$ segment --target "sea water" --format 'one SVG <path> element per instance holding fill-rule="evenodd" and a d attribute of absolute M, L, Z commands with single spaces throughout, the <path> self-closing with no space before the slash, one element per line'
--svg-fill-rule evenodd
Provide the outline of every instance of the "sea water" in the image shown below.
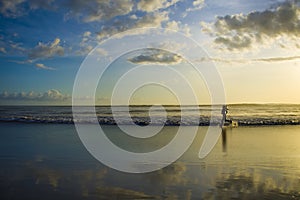
<path fill-rule="evenodd" d="M 115 106 L 113 109 L 109 106 L 97 106 L 95 110 L 98 122 L 104 125 L 116 125 L 115 117 L 118 117 L 118 124 L 130 124 L 132 119 L 137 124 L 142 125 L 146 125 L 150 123 L 153 125 L 160 125 L 162 124 L 170 126 L 186 125 L 190 126 L 207 125 L 211 124 L 212 122 L 216 123 L 222 118 L 221 113 L 221 105 L 179 106 L 173 106 L 169 105 L 165 106 L 129 106 L 130 120 L 127 116 L 127 107 L 123 106 Z M 236 104 L 228 106 L 229 112 L 227 118 L 238 122 L 240 126 L 263 125 L 300 125 L 300 105 L 288 104 Z M 73 115 L 71 106 L 2 106 L 0 109 L 0 121 L 11 122 L 45 123 L 59 123 L 66 124 L 73 123 Z M 78 123 L 90 123 L 94 121 L 91 119 L 94 114 L 88 107 L 82 107 L 81 109 L 79 121 L 75 121 Z M 149 111 L 151 111 L 151 115 L 149 117 Z M 166 121 L 165 119 L 165 115 L 167 115 Z"/>

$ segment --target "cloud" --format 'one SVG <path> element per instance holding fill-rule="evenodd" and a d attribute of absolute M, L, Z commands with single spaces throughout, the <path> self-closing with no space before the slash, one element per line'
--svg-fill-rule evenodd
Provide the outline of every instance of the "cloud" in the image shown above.
<path fill-rule="evenodd" d="M 112 35 L 131 29 L 137 28 L 154 27 L 158 27 L 158 28 L 162 27 L 162 23 L 163 23 L 169 20 L 168 14 L 167 12 L 163 12 L 155 13 L 157 12 L 153 13 L 150 13 L 138 18 L 134 18 L 130 17 L 124 18 L 121 20 L 117 20 L 113 23 L 108 26 L 103 26 L 101 30 L 97 33 L 97 37 L 99 41 L 100 41 L 111 36 Z M 135 33 L 138 34 L 140 33 Z"/>
<path fill-rule="evenodd" d="M 204 0 L 194 0 L 193 3 L 193 5 L 197 8 L 202 7 L 204 3 Z"/>
<path fill-rule="evenodd" d="M 278 41 L 279 38 L 285 38 L 297 45 L 296 41 L 300 34 L 300 9 L 298 1 L 286 1 L 277 5 L 273 8 L 261 12 L 257 11 L 246 14 L 227 15 L 222 17 L 219 16 L 214 24 L 208 24 L 202 23 L 203 31 L 207 32 L 215 37 L 215 43 L 223 45 L 226 48 L 230 50 L 241 49 L 248 49 L 252 47 L 256 44 L 266 44 L 270 42 Z"/>
<path fill-rule="evenodd" d="M 61 93 L 60 92 L 60 91 L 53 89 L 51 89 L 44 93 L 43 94 L 41 97 L 41 99 L 46 100 L 66 100 L 70 98 L 70 96 L 69 95 L 65 95 Z"/>
<path fill-rule="evenodd" d="M 187 35 L 187 36 L 191 36 L 190 29 L 188 25 L 186 24 L 183 25 L 181 22 L 177 21 L 169 21 L 168 23 L 167 21 L 165 28 L 170 29 L 175 31 L 179 31 Z"/>
<path fill-rule="evenodd" d="M 80 45 L 80 49 L 76 52 L 78 55 L 86 55 L 92 51 L 94 47 L 92 45 L 84 44 L 85 45 Z"/>
<path fill-rule="evenodd" d="M 190 46 L 187 45 L 187 43 L 183 42 L 166 41 L 164 41 L 159 44 L 158 43 L 158 48 L 161 49 L 172 49 L 172 51 L 177 52 L 182 52 L 188 49 L 190 49 Z"/>
<path fill-rule="evenodd" d="M 161 9 L 165 9 L 170 7 L 176 4 L 179 0 L 140 0 L 138 4 L 137 5 L 137 9 L 142 11 L 149 12 L 153 12 Z"/>
<path fill-rule="evenodd" d="M 9 0 L 0 0 L 0 12 L 3 16 L 7 17 L 14 18 L 21 16 L 27 13 L 29 9 L 30 10 L 39 9 L 39 8 L 46 9 L 52 9 L 54 8 L 53 4 L 54 0 Z"/>
<path fill-rule="evenodd" d="M 46 9 L 50 10 L 55 8 L 54 3 L 55 0 L 30 0 L 28 1 L 31 9 L 40 9 L 38 8 Z"/>
<path fill-rule="evenodd" d="M 79 55 L 86 55 L 93 49 L 96 44 L 95 45 L 95 40 L 92 36 L 92 33 L 89 31 L 87 31 L 82 34 L 82 38 L 80 43 L 79 45 L 80 49 L 75 52 Z"/>
<path fill-rule="evenodd" d="M 87 32 L 84 32 L 83 36 L 86 37 L 90 37 L 91 36 L 91 32 L 89 31 L 85 31 Z"/>
<path fill-rule="evenodd" d="M 158 64 L 163 65 L 176 64 L 181 62 L 182 61 L 182 57 L 173 53 L 163 50 L 150 48 L 145 50 L 139 55 L 134 57 L 129 58 L 128 61 L 135 64 Z"/>
<path fill-rule="evenodd" d="M 0 94 L 0 100 L 11 100 L 30 101 L 66 101 L 71 99 L 71 97 L 69 95 L 63 94 L 59 91 L 54 89 L 52 89 L 43 93 L 33 92 L 34 91 L 28 92 L 10 93 L 6 91 L 5 91 Z"/>
<path fill-rule="evenodd" d="M 278 57 L 268 58 L 264 58 L 252 59 L 252 61 L 257 62 L 281 62 L 290 61 L 299 60 L 300 58 L 300 56 L 293 56 L 289 57 Z"/>
<path fill-rule="evenodd" d="M 43 9 L 52 10 L 58 7 L 66 8 L 69 12 L 66 17 L 80 17 L 83 21 L 88 22 L 98 21 L 110 19 L 117 16 L 121 15 L 125 15 L 131 12 L 133 8 L 134 4 L 133 0 L 79 0 L 68 0 L 64 1 L 46 0 L 0 0 L 0 12 L 3 16 L 8 17 L 14 18 L 19 17 L 28 13 L 28 11 L 37 9 L 41 8 Z"/>
<path fill-rule="evenodd" d="M 199 10 L 203 8 L 205 4 L 204 0 L 194 0 L 193 3 L 193 7 L 191 8 L 189 8 L 186 10 L 187 12 Z"/>
<path fill-rule="evenodd" d="M 36 63 L 35 66 L 39 69 L 52 70 L 56 70 L 54 68 L 43 65 L 45 64 L 40 63 Z"/>
<path fill-rule="evenodd" d="M 107 56 L 108 54 L 108 53 L 105 49 L 101 48 L 97 48 L 96 51 L 99 55 L 102 55 Z"/>
<path fill-rule="evenodd" d="M 13 54 L 16 55 L 24 55 L 24 52 L 26 55 L 26 50 L 23 46 L 23 43 L 18 42 L 18 43 L 15 42 L 10 39 L 10 34 L 3 36 L 0 35 L 0 53 L 6 54 L 12 56 Z"/>
<path fill-rule="evenodd" d="M 18 51 L 16 52 L 24 53 L 26 50 L 24 47 L 23 48 L 21 43 L 16 43 L 12 41 L 9 41 L 9 47 L 12 49 Z"/>
<path fill-rule="evenodd" d="M 7 53 L 6 49 L 4 47 L 0 47 L 0 52 L 4 54 Z"/>
<path fill-rule="evenodd" d="M 23 15 L 23 11 L 20 7 L 20 3 L 21 4 L 26 0 L 1 0 L 0 3 L 0 12 L 3 16 L 8 17 L 16 17 L 22 15 Z"/>
<path fill-rule="evenodd" d="M 169 20 L 168 13 L 166 12 L 158 12 L 160 13 L 155 13 L 146 15 L 138 19 L 135 24 L 135 28 L 152 27 L 161 27 L 162 22 Z"/>
<path fill-rule="evenodd" d="M 72 16 L 81 17 L 83 21 L 88 22 L 92 22 L 96 21 L 107 20 L 120 15 L 125 15 L 131 12 L 133 8 L 134 4 L 132 0 L 83 0 L 85 1 L 79 0 L 68 0 L 66 4 L 64 5 L 69 9 L 70 9 L 69 15 Z"/>
<path fill-rule="evenodd" d="M 176 21 L 170 21 L 168 22 L 167 23 L 166 28 L 174 30 L 177 30 L 175 31 L 179 30 L 179 23 Z"/>
<path fill-rule="evenodd" d="M 245 59 L 232 59 L 216 58 L 212 58 L 204 57 L 196 61 L 197 62 L 206 62 L 211 61 L 223 63 L 230 63 L 228 64 L 235 63 L 246 63 L 263 62 L 267 63 L 282 62 L 291 61 L 300 60 L 300 56 L 290 56 L 288 57 L 275 57 L 263 58 Z"/>
<path fill-rule="evenodd" d="M 40 59 L 53 57 L 54 56 L 63 56 L 64 54 L 64 48 L 58 44 L 60 44 L 60 40 L 61 39 L 57 38 L 51 43 L 45 44 L 41 42 L 38 43 L 38 45 L 29 51 L 28 56 L 30 60 Z"/>

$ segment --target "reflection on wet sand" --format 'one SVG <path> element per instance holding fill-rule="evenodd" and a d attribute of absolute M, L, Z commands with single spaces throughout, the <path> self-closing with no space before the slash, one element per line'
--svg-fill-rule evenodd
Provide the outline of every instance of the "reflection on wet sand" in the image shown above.
<path fill-rule="evenodd" d="M 198 166 L 190 165 L 181 162 L 177 162 L 167 167 L 156 172 L 145 174 L 133 175 L 121 173 L 105 167 L 97 167 L 90 169 L 73 169 L 67 170 L 59 168 L 51 168 L 48 163 L 32 161 L 28 161 L 18 166 L 22 166 L 22 173 L 18 173 L 19 176 L 9 177 L 2 178 L 1 187 L 6 186 L 6 190 L 1 194 L 8 198 L 13 198 L 17 195 L 23 194 L 27 198 L 32 198 L 44 195 L 44 191 L 49 194 L 46 198 L 64 199 L 66 194 L 74 199 L 201 199 L 300 199 L 300 194 L 298 190 L 300 183 L 300 178 L 287 179 L 285 178 L 280 179 L 271 175 L 270 176 L 263 174 L 259 171 L 244 171 L 240 169 L 235 169 L 236 173 L 229 173 L 225 170 L 219 171 L 217 166 L 207 166 L 210 170 L 202 169 Z M 204 183 L 200 180 L 210 180 Z"/>
<path fill-rule="evenodd" d="M 30 136 L 31 124 L 26 137 L 12 134 L 11 128 L 7 131 L 7 135 L 3 135 L 0 144 L 0 189 L 1 199 L 101 199 L 226 199 L 300 199 L 300 193 L 299 189 L 300 183 L 300 127 L 280 127 L 248 128 L 248 127 L 225 130 L 217 144 L 207 158 L 199 160 L 197 154 L 204 137 L 205 127 L 201 127 L 197 136 L 189 150 L 176 162 L 167 167 L 155 172 L 143 174 L 127 174 L 108 168 L 92 158 L 74 135 L 74 130 L 64 125 L 62 131 L 48 134 L 36 133 Z M 22 152 L 16 147 L 23 146 Z M 15 140 L 10 140 L 13 135 Z M 27 130 L 23 128 L 23 132 Z"/>
<path fill-rule="evenodd" d="M 234 176 L 236 175 L 231 175 L 226 178 L 222 177 L 217 179 L 215 187 L 208 192 L 202 197 L 205 199 L 270 199 L 274 200 L 279 199 L 300 199 L 300 193 L 296 189 L 297 185 L 293 185 L 293 189 L 287 188 L 281 188 L 280 185 L 272 184 L 268 183 L 268 181 L 275 183 L 275 180 L 268 180 L 264 183 L 262 182 L 256 183 L 253 176 L 242 175 Z M 300 182 L 299 180 L 298 184 L 299 187 Z"/>
<path fill-rule="evenodd" d="M 227 128 L 222 128 L 222 146 L 223 152 L 227 152 Z"/>

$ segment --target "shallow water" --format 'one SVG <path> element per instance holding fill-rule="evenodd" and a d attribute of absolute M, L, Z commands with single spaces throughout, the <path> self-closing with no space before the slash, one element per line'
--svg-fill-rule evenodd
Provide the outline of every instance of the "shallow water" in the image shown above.
<path fill-rule="evenodd" d="M 194 142 L 187 152 L 177 161 L 171 165 L 158 171 L 144 174 L 131 174 L 120 172 L 105 166 L 91 156 L 80 141 L 73 125 L 63 124 L 34 124 L 12 123 L 0 123 L 1 132 L 0 149 L 0 193 L 1 199 L 133 199 L 300 199 L 300 126 L 276 126 L 254 127 L 240 127 L 226 130 L 226 137 L 221 137 L 212 152 L 204 159 L 198 159 L 198 153 L 207 127 L 200 127 Z M 165 127 L 160 134 L 143 143 L 121 135 L 120 130 L 115 126 L 103 126 L 109 138 L 120 146 L 129 150 L 144 152 L 162 147 L 172 139 L 178 127 Z M 188 131 L 189 127 L 183 127 Z"/>

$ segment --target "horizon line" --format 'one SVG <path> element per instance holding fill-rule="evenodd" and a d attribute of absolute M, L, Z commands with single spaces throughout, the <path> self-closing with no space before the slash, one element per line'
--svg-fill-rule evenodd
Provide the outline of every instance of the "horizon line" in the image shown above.
<path fill-rule="evenodd" d="M 177 104 L 134 104 L 128 105 L 120 104 L 116 105 L 104 104 L 86 105 L 81 105 L 63 104 L 4 104 L 0 105 L 0 107 L 3 106 L 71 106 L 69 107 L 76 106 L 88 106 L 105 107 L 114 106 L 118 107 L 127 106 L 133 106 L 131 107 L 138 106 L 214 106 L 229 105 L 227 106 L 234 105 L 300 105 L 300 103 L 291 103 L 273 102 L 240 102 L 242 103 L 238 103 L 212 104 L 187 104 L 183 105 Z"/>

